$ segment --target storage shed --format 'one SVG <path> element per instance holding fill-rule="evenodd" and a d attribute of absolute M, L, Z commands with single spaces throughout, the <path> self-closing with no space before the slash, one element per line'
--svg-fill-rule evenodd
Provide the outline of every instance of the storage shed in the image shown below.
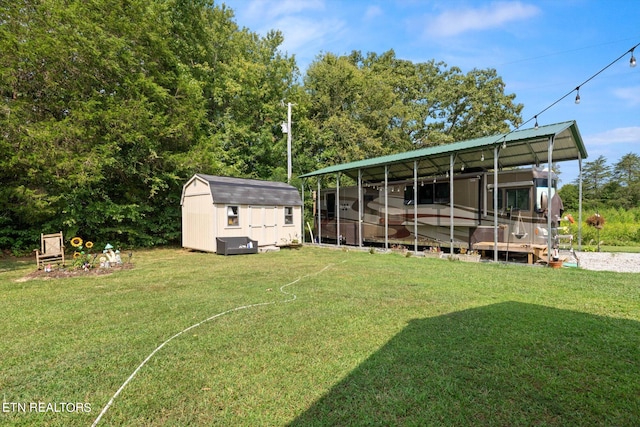
<path fill-rule="evenodd" d="M 182 219 L 182 246 L 185 248 L 217 253 L 216 238 L 235 237 L 245 236 L 257 241 L 259 246 L 284 245 L 295 239 L 301 240 L 302 210 L 302 202 L 298 189 L 286 183 L 199 174 L 195 174 L 183 187 L 181 199 Z"/>

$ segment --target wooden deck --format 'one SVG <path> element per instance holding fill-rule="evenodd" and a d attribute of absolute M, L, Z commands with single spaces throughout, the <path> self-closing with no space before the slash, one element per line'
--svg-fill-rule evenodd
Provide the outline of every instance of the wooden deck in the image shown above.
<path fill-rule="evenodd" d="M 547 249 L 547 245 L 529 244 L 522 244 L 510 242 L 511 243 L 498 242 L 497 247 L 498 252 L 507 252 L 512 253 L 527 254 L 527 258 L 528 264 L 533 264 L 539 261 L 548 262 Z M 472 250 L 483 251 L 494 251 L 494 242 L 478 242 L 472 245 Z"/>

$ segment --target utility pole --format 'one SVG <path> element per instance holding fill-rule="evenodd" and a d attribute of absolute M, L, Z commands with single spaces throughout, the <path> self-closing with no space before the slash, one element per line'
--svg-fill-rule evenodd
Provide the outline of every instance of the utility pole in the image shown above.
<path fill-rule="evenodd" d="M 291 144 L 292 135 L 291 128 L 291 111 L 292 103 L 289 102 L 287 105 L 288 109 L 287 114 L 287 123 L 282 122 L 282 131 L 287 134 L 287 168 L 288 178 L 287 182 L 290 183 L 292 174 L 292 167 Z"/>

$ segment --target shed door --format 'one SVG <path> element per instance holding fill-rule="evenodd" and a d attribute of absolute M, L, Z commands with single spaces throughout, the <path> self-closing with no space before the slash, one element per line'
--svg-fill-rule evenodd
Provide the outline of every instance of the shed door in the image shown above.
<path fill-rule="evenodd" d="M 249 224 L 251 239 L 257 240 L 260 246 L 277 244 L 277 212 L 276 207 L 250 206 L 250 226 Z"/>

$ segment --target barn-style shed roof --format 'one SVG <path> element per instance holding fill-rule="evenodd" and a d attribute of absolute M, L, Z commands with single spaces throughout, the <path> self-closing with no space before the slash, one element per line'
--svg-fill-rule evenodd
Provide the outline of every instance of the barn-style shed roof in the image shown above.
<path fill-rule="evenodd" d="M 587 158 L 587 153 L 575 120 L 565 122 L 510 132 L 505 134 L 490 136 L 438 146 L 425 148 L 332 166 L 301 175 L 302 178 L 341 173 L 357 180 L 359 170 L 364 181 L 374 182 L 383 180 L 385 176 L 385 168 L 388 172 L 388 177 L 395 180 L 410 179 L 414 174 L 414 164 L 416 164 L 419 177 L 442 175 L 450 169 L 450 161 L 451 155 L 455 156 L 454 172 L 493 169 L 494 163 L 494 148 L 498 148 L 498 167 L 514 167 L 547 163 L 550 137 L 554 139 L 552 161 L 557 162 Z"/>
<path fill-rule="evenodd" d="M 204 174 L 195 174 L 185 185 L 185 187 L 192 183 L 194 179 L 199 179 L 208 183 L 213 203 L 247 205 L 302 206 L 300 194 L 296 188 L 286 183 L 260 180 L 208 175 Z"/>

